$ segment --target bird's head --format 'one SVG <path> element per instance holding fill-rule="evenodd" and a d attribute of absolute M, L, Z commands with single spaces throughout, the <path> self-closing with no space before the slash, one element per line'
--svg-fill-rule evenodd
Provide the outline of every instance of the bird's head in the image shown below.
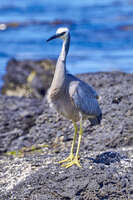
<path fill-rule="evenodd" d="M 69 34 L 69 29 L 65 27 L 60 27 L 62 28 L 58 28 L 55 35 L 51 37 L 47 40 L 47 42 L 54 39 L 59 38 L 60 38 L 64 40 Z"/>

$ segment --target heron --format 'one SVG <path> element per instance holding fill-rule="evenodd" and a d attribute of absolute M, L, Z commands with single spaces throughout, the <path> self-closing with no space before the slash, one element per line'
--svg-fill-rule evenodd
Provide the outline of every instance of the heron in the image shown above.
<path fill-rule="evenodd" d="M 81 167 L 80 160 L 79 152 L 80 148 L 80 145 L 83 133 L 83 129 L 82 125 L 84 119 L 89 119 L 91 126 L 100 124 L 102 118 L 102 114 L 98 101 L 99 96 L 93 88 L 85 82 L 81 80 L 77 77 L 73 75 L 68 73 L 66 69 L 66 60 L 69 49 L 70 43 L 70 33 L 69 29 L 65 27 L 62 27 L 57 29 L 56 34 L 51 37 L 47 40 L 47 42 L 57 38 L 59 38 L 63 40 L 62 49 L 58 59 L 56 65 L 54 76 L 50 87 L 47 95 L 47 99 L 50 105 L 51 105 L 55 108 L 57 112 L 64 116 L 66 118 L 72 121 L 74 126 L 74 135 L 70 152 L 69 156 L 65 159 L 58 162 L 63 166 L 63 167 L 68 168 L 74 165 Z M 80 123 L 77 147 L 75 154 L 74 153 L 74 148 L 76 141 L 78 131 L 78 127 L 77 122 L 79 122 Z"/>

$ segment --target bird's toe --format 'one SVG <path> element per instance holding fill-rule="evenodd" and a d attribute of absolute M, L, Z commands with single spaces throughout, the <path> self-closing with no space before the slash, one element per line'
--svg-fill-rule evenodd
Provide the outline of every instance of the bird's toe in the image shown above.
<path fill-rule="evenodd" d="M 67 157 L 67 158 L 58 162 L 60 164 L 66 162 L 71 162 L 73 160 L 74 156 L 72 153 Z"/>
<path fill-rule="evenodd" d="M 60 165 L 63 167 L 68 168 L 74 165 L 76 165 L 81 168 L 80 162 L 76 156 L 75 158 L 66 164 Z"/>

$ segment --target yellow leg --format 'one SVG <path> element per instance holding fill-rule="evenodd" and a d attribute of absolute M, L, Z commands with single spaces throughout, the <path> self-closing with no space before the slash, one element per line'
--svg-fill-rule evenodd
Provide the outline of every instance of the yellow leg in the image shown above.
<path fill-rule="evenodd" d="M 72 161 L 74 157 L 73 150 L 74 152 L 74 147 L 76 140 L 78 128 L 76 123 L 74 122 L 73 121 L 75 131 L 74 134 L 72 145 L 71 149 L 70 154 L 66 159 L 59 161 L 60 164 L 66 162 Z"/>
<path fill-rule="evenodd" d="M 81 167 L 79 160 L 78 161 L 79 155 L 80 145 L 82 137 L 83 132 L 82 125 L 82 119 L 81 117 L 80 124 L 80 129 L 79 133 L 78 144 L 76 154 L 74 158 L 73 156 L 73 159 L 71 161 L 64 165 L 62 165 L 63 167 L 68 168 L 72 166 L 73 165 L 78 165 L 76 166 Z"/>

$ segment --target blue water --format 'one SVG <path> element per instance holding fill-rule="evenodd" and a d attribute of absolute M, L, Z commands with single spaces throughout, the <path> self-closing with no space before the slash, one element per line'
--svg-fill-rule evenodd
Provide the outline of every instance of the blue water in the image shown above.
<path fill-rule="evenodd" d="M 61 26 L 67 26 L 71 32 L 71 46 L 67 63 L 68 70 L 72 73 L 79 73 L 101 71 L 106 71 L 119 70 L 131 73 L 133 72 L 133 0 L 74 0 L 76 1 L 68 0 L 44 0 L 46 1 L 38 0 L 5 0 L 7 1 L 0 0 L 0 83 L 1 86 L 2 82 L 1 76 L 6 72 L 6 65 L 9 59 L 14 58 L 22 60 L 25 59 L 32 59 L 36 60 L 44 58 L 57 58 L 58 55 L 61 48 L 61 41 L 53 41 L 49 43 L 45 42 L 47 38 L 54 34 L 57 28 Z M 17 27 L 6 27 L 2 30 L 3 25 L 2 24 L 11 23 L 13 22 L 17 22 L 21 25 Z M 67 22 L 60 25 L 52 24 L 56 20 L 63 20 Z"/>

